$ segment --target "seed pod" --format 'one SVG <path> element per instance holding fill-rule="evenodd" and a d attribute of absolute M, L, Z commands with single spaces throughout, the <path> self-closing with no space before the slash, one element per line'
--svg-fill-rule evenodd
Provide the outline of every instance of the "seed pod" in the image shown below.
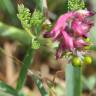
<path fill-rule="evenodd" d="M 81 65 L 81 61 L 79 57 L 72 57 L 71 61 L 73 66 L 78 67 L 82 66 Z"/>
<path fill-rule="evenodd" d="M 86 50 L 88 50 L 92 47 L 90 46 L 85 46 L 84 49 Z"/>
<path fill-rule="evenodd" d="M 84 41 L 90 43 L 91 39 L 90 41 L 90 38 L 84 38 Z"/>
<path fill-rule="evenodd" d="M 84 56 L 83 63 L 86 64 L 91 64 L 92 62 L 92 57 L 88 56 Z"/>

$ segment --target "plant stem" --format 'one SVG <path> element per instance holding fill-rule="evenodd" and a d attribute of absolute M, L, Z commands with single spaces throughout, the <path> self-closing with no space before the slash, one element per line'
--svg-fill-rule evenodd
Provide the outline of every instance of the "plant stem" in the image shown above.
<path fill-rule="evenodd" d="M 71 65 L 73 64 L 68 64 L 67 63 L 65 72 L 66 80 L 66 96 L 81 96 L 81 67 L 75 67 Z"/>
<path fill-rule="evenodd" d="M 27 73 L 29 67 L 32 63 L 33 59 L 32 58 L 34 51 L 31 47 L 30 48 L 27 53 L 23 61 L 23 64 L 21 68 L 18 80 L 16 90 L 17 88 L 17 92 L 18 91 L 23 87 L 24 83 Z"/>

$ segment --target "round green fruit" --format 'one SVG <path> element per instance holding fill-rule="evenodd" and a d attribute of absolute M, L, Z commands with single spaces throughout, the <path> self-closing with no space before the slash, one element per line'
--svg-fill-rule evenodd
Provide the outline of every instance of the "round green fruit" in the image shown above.
<path fill-rule="evenodd" d="M 90 42 L 91 41 L 90 38 L 84 38 L 85 43 L 86 42 Z"/>
<path fill-rule="evenodd" d="M 76 67 L 80 67 L 81 65 L 81 61 L 79 57 L 73 57 L 72 60 L 72 65 Z"/>
<path fill-rule="evenodd" d="M 84 48 L 85 50 L 89 50 L 91 46 L 85 46 Z"/>
<path fill-rule="evenodd" d="M 86 64 L 91 64 L 92 62 L 92 58 L 89 56 L 85 56 L 83 60 L 83 63 Z"/>

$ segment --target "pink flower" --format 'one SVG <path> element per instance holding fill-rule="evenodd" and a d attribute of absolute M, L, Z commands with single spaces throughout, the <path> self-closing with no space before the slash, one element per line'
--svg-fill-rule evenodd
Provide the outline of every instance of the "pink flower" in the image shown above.
<path fill-rule="evenodd" d="M 67 32 L 63 31 L 60 32 L 62 32 L 63 40 L 64 48 L 70 51 L 72 51 L 74 48 L 73 39 L 70 35 L 69 36 Z"/>
<path fill-rule="evenodd" d="M 69 36 L 67 32 L 66 34 L 66 32 L 62 30 L 61 32 L 62 32 L 63 39 L 64 40 L 60 41 L 59 48 L 57 49 L 56 56 L 57 59 L 61 57 L 59 56 L 61 56 L 63 51 L 73 51 L 74 49 L 74 44 L 73 39 L 70 35 Z"/>
<path fill-rule="evenodd" d="M 58 20 L 56 22 L 54 26 L 50 32 L 47 32 L 44 34 L 44 38 L 45 37 L 49 38 L 50 37 L 54 40 L 58 40 L 60 43 L 56 53 L 56 57 L 58 58 L 61 57 L 63 51 L 66 51 L 64 52 L 68 51 L 73 52 L 75 49 L 82 48 L 87 45 L 88 45 L 83 39 L 83 38 L 87 38 L 88 37 L 87 34 L 92 26 L 94 24 L 86 17 L 91 17 L 93 15 L 90 11 L 84 10 L 78 10 L 80 11 L 70 12 L 66 13 L 60 16 Z"/>
<path fill-rule="evenodd" d="M 73 31 L 76 36 L 81 36 L 86 37 L 86 36 L 90 29 L 92 25 L 92 23 L 85 20 L 83 21 L 82 19 L 82 21 L 78 19 L 74 19 L 76 20 L 72 21 L 71 27 Z"/>
<path fill-rule="evenodd" d="M 73 14 L 73 12 L 68 12 L 70 13 L 67 13 L 63 15 L 60 16 L 58 20 L 57 20 L 55 25 L 50 32 L 46 32 L 44 35 L 44 37 L 53 37 L 54 39 L 58 37 L 60 35 L 61 31 L 61 29 L 65 29 L 65 28 L 67 25 L 66 21 L 67 19 L 68 21 L 69 17 L 70 19 Z"/>

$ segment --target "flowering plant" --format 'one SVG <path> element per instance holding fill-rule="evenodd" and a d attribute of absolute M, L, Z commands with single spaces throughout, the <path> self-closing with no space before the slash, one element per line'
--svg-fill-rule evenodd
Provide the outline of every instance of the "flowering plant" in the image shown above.
<path fill-rule="evenodd" d="M 90 42 L 88 42 L 84 39 L 88 39 L 88 32 L 89 32 L 91 27 L 93 26 L 93 22 L 90 20 L 88 19 L 93 15 L 94 15 L 93 13 L 87 10 L 80 10 L 76 11 L 71 11 L 60 16 L 58 20 L 56 22 L 54 26 L 50 32 L 46 32 L 44 35 L 44 37 L 48 37 L 46 38 L 50 37 L 54 40 L 52 41 L 57 41 L 61 42 L 59 44 L 59 46 L 56 53 L 56 57 L 57 59 L 61 57 L 64 51 L 65 52 L 70 52 L 75 55 L 79 55 L 76 53 L 82 49 L 86 48 L 85 47 L 90 45 Z"/>

